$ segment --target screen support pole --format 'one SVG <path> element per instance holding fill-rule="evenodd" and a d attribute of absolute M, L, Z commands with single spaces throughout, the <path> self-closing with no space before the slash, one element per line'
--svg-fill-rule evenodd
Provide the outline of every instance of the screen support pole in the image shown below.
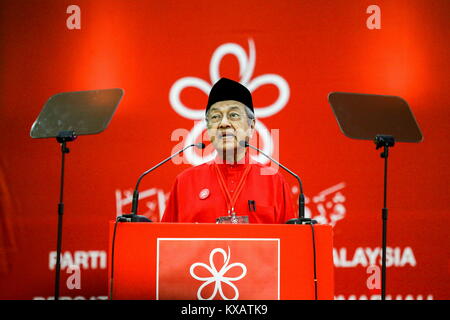
<path fill-rule="evenodd" d="M 387 222 L 388 218 L 387 197 L 387 177 L 388 161 L 389 147 L 393 147 L 395 143 L 395 140 L 393 136 L 385 135 L 376 135 L 375 139 L 376 149 L 383 148 L 383 152 L 380 154 L 381 158 L 384 158 L 384 192 L 383 197 L 382 220 L 382 265 L 381 288 L 381 300 L 385 300 L 386 296 L 386 259 L 387 237 Z"/>
<path fill-rule="evenodd" d="M 61 144 L 61 152 L 62 156 L 61 163 L 60 190 L 59 200 L 58 207 L 58 216 L 57 239 L 56 264 L 55 273 L 55 300 L 59 300 L 60 279 L 61 259 L 62 237 L 62 229 L 64 209 L 63 197 L 64 185 L 65 158 L 65 154 L 69 153 L 69 148 L 67 148 L 67 142 L 70 142 L 76 139 L 75 131 L 61 131 L 56 138 L 57 142 Z"/>

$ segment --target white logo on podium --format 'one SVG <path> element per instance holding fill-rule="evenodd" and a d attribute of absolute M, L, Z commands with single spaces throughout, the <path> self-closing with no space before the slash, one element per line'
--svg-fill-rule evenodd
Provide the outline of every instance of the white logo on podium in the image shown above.
<path fill-rule="evenodd" d="M 218 292 L 223 300 L 237 300 L 239 296 L 239 292 L 236 286 L 231 281 L 237 281 L 243 278 L 247 273 L 247 269 L 245 265 L 241 263 L 235 263 L 228 265 L 230 258 L 230 249 L 228 246 L 228 254 L 222 248 L 216 248 L 211 251 L 209 258 L 210 266 L 200 262 L 192 264 L 190 268 L 190 273 L 193 278 L 200 281 L 205 281 L 199 288 L 197 292 L 197 298 L 200 300 L 211 300 L 215 298 Z M 243 272 L 238 277 L 228 277 L 224 275 L 233 267 L 240 267 Z M 214 255 L 218 253 L 222 254 L 224 263 L 221 269 L 218 271 L 214 263 Z M 235 295 L 231 298 L 226 297 L 222 289 L 222 282 L 230 286 L 234 291 Z M 200 277 L 195 274 L 195 267 L 204 267 L 212 276 L 210 277 Z M 206 298 L 201 295 L 204 288 L 213 282 L 215 283 L 213 292 L 210 296 Z"/>

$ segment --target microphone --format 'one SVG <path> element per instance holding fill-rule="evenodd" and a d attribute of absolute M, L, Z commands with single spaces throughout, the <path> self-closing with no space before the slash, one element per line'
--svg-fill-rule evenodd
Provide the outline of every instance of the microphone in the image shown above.
<path fill-rule="evenodd" d="M 137 215 L 139 197 L 139 193 L 138 189 L 141 181 L 145 176 L 159 167 L 179 154 L 183 152 L 187 149 L 195 146 L 200 149 L 205 149 L 205 144 L 201 142 L 198 143 L 189 145 L 178 151 L 151 168 L 146 171 L 140 175 L 138 179 L 133 193 L 132 206 L 131 214 L 123 215 L 119 217 L 119 221 L 134 222 L 151 222 L 151 220 L 144 216 Z"/>
<path fill-rule="evenodd" d="M 305 218 L 305 199 L 303 189 L 302 182 L 299 176 L 277 161 L 259 149 L 251 145 L 246 141 L 243 140 L 239 142 L 241 147 L 249 147 L 257 151 L 262 154 L 290 174 L 296 178 L 299 184 L 300 189 L 299 202 L 299 219 L 291 219 L 286 222 L 288 224 L 304 224 L 302 223 L 309 224 L 307 223 L 314 224 L 318 222 L 309 218 Z"/>

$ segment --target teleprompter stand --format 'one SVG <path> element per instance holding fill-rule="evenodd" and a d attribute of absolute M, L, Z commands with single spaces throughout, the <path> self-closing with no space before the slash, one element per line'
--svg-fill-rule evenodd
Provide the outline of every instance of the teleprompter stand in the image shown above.
<path fill-rule="evenodd" d="M 422 134 L 413 114 L 405 100 L 399 97 L 393 96 L 350 93 L 338 92 L 331 92 L 328 97 L 329 102 L 342 132 L 349 138 L 374 141 L 376 146 L 376 150 L 383 148 L 381 156 L 384 160 L 384 178 L 382 220 L 382 268 L 381 291 L 381 299 L 385 301 L 386 293 L 386 263 L 387 229 L 388 212 L 387 203 L 387 177 L 389 148 L 394 146 L 395 142 L 412 142 L 417 143 L 423 140 Z"/>
<path fill-rule="evenodd" d="M 389 135 L 377 135 L 375 138 L 376 150 L 383 148 L 383 152 L 379 155 L 384 159 L 384 188 L 383 197 L 382 220 L 382 279 L 381 277 L 382 282 L 381 286 L 382 296 L 382 300 L 385 300 L 386 274 L 386 258 L 387 236 L 387 221 L 388 217 L 387 198 L 387 173 L 388 163 L 389 147 L 393 147 L 395 143 L 394 137 Z"/>
<path fill-rule="evenodd" d="M 61 168 L 58 210 L 57 245 L 55 275 L 55 300 L 59 300 L 60 290 L 60 278 L 63 224 L 64 206 L 63 196 L 64 192 L 65 156 L 70 151 L 66 144 L 75 140 L 78 135 L 90 135 L 99 133 L 105 130 L 110 122 L 115 111 L 123 95 L 123 89 L 106 89 L 104 90 L 97 90 L 61 93 L 54 95 L 47 101 L 36 120 L 33 124 L 30 133 L 31 138 L 56 138 L 57 142 L 61 145 Z"/>
<path fill-rule="evenodd" d="M 61 131 L 56 138 L 57 142 L 61 144 L 61 164 L 60 187 L 60 191 L 58 207 L 58 216 L 57 239 L 57 253 L 56 258 L 55 281 L 55 300 L 59 300 L 60 276 L 61 259 L 62 243 L 62 229 L 64 209 L 64 204 L 63 199 L 64 189 L 65 155 L 71 151 L 67 147 L 67 143 L 75 140 L 76 138 L 74 131 Z"/>

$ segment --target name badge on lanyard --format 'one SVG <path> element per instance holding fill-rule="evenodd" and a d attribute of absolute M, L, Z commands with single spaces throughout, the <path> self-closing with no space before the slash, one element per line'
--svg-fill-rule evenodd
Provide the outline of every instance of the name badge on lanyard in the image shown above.
<path fill-rule="evenodd" d="M 236 211 L 235 213 L 234 207 L 238 197 L 242 190 L 244 183 L 249 172 L 251 168 L 249 164 L 245 169 L 238 184 L 236 191 L 232 198 L 228 190 L 221 172 L 216 164 L 215 167 L 219 182 L 227 204 L 228 210 L 228 215 L 226 216 L 219 217 L 216 219 L 216 223 L 232 224 L 245 223 L 249 223 L 248 216 L 237 216 Z"/>
<path fill-rule="evenodd" d="M 226 216 L 217 218 L 216 221 L 217 224 L 236 224 L 249 223 L 248 216 L 239 216 L 233 215 L 231 216 Z"/>

